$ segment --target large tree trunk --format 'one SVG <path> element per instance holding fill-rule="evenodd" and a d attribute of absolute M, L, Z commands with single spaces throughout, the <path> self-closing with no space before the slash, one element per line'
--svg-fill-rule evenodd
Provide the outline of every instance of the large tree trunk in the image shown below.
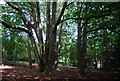
<path fill-rule="evenodd" d="M 79 31 L 78 29 L 78 45 L 77 48 L 78 46 L 77 52 L 78 50 L 77 60 L 78 64 L 76 65 L 78 65 L 79 73 L 81 74 L 85 72 L 85 58 L 86 50 L 87 36 L 86 34 L 87 30 L 87 23 L 83 28 L 83 34 L 84 34 L 81 38 L 80 35 L 81 37 L 80 33 L 81 31 L 79 30 L 81 30 L 79 26 L 78 27 Z"/>
<path fill-rule="evenodd" d="M 44 57 L 45 63 L 45 67 L 47 67 L 48 63 L 48 58 L 49 52 L 49 48 L 50 34 L 50 26 L 51 28 L 50 21 L 50 2 L 48 2 L 47 5 L 47 9 L 46 16 L 47 20 L 46 25 L 47 29 L 46 30 L 46 35 L 45 48 L 45 59 Z"/>
<path fill-rule="evenodd" d="M 103 48 L 104 54 L 103 54 L 105 58 L 104 60 L 104 64 L 103 68 L 107 71 L 110 69 L 109 64 L 109 56 L 110 58 L 108 45 L 109 44 L 109 40 L 107 36 L 108 36 L 108 34 L 107 30 L 103 30 L 103 42 L 104 50 Z"/>
<path fill-rule="evenodd" d="M 36 61 L 39 67 L 40 65 L 41 67 L 40 62 L 40 56 L 37 54 L 39 54 L 36 44 L 35 40 L 33 36 L 30 37 L 32 44 L 31 42 L 32 46 L 36 60 Z"/>
<path fill-rule="evenodd" d="M 57 59 L 56 48 L 56 28 L 55 30 L 56 26 L 56 9 L 57 3 L 55 2 L 53 2 L 52 7 L 52 16 L 51 25 L 50 34 L 49 47 L 49 51 L 48 60 L 48 64 L 46 70 L 46 72 L 53 72 L 55 69 L 55 64 Z"/>
<path fill-rule="evenodd" d="M 44 62 L 45 55 L 44 50 L 43 37 L 42 29 L 41 18 L 39 17 L 41 17 L 40 13 L 39 2 L 36 2 L 37 6 L 37 24 L 39 35 L 38 39 L 39 37 L 39 42 L 40 52 L 40 61 L 41 67 L 40 71 L 43 72 L 44 72 L 45 68 L 45 60 Z"/>
<path fill-rule="evenodd" d="M 86 49 L 87 37 L 86 33 L 87 35 L 87 24 L 88 20 L 84 20 L 84 23 L 80 22 L 82 21 L 80 19 L 78 22 L 78 33 L 77 46 L 77 66 L 79 71 L 78 72 L 78 73 L 83 74 L 85 71 L 85 59 Z M 81 13 L 81 14 L 80 14 L 77 16 L 80 17 L 80 15 L 83 15 L 82 14 L 81 12 L 82 8 L 82 4 L 83 5 L 82 3 L 80 8 L 79 3 L 78 1 L 78 9 L 79 13 L 80 13 Z M 86 7 L 87 9 L 87 4 Z"/>
<path fill-rule="evenodd" d="M 82 63 L 83 65 L 82 60 L 82 51 L 81 48 L 82 50 L 82 45 L 81 41 L 82 41 L 81 37 L 82 33 L 82 30 L 81 23 L 82 25 L 81 20 L 79 20 L 78 23 L 78 30 L 77 43 L 77 66 L 80 72 L 81 71 L 82 73 L 83 70 Z M 80 8 L 80 6 L 79 1 L 77 7 L 80 14 L 78 16 L 79 18 L 81 14 L 82 4 Z"/>

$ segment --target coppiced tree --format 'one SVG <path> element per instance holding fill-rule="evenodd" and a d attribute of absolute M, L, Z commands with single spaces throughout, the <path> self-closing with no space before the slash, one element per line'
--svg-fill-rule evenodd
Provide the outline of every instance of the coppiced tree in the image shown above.
<path fill-rule="evenodd" d="M 9 9 L 14 9 L 12 13 L 15 15 L 20 15 L 18 16 L 21 20 L 21 24 L 20 24 L 17 26 L 13 24 L 11 24 L 4 19 L 3 18 L 0 22 L 7 28 L 9 28 L 21 30 L 29 34 L 29 37 L 31 41 L 32 47 L 34 51 L 34 54 L 36 58 L 36 62 L 37 62 L 40 68 L 40 71 L 44 72 L 44 71 L 48 72 L 52 72 L 57 68 L 55 67 L 57 63 L 56 63 L 58 56 L 57 57 L 56 46 L 56 39 L 57 27 L 60 23 L 60 21 L 64 13 L 64 11 L 67 6 L 67 2 L 64 2 L 60 13 L 59 16 L 56 16 L 57 4 L 57 2 L 41 4 L 39 2 L 21 3 L 23 2 L 17 3 L 16 2 L 14 3 L 6 2 Z M 41 17 L 41 11 L 40 6 L 42 5 L 47 5 L 46 10 L 47 12 L 44 11 L 46 15 L 46 40 L 45 45 L 44 47 L 43 32 L 43 27 Z M 33 36 L 34 32 L 35 32 L 36 37 L 35 39 L 34 34 Z M 36 40 L 37 38 L 38 43 L 38 47 L 37 44 Z M 11 15 L 6 15 L 5 13 L 5 16 L 9 16 Z M 18 21 L 16 19 L 14 23 Z M 22 27 L 20 27 L 20 25 L 24 26 Z M 6 11 L 7 12 L 9 13 L 10 12 Z"/>

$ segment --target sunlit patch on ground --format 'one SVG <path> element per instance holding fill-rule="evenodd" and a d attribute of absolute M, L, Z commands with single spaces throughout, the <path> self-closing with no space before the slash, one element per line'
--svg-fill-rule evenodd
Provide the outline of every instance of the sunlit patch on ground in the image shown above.
<path fill-rule="evenodd" d="M 4 71 L 0 69 L 0 73 L 4 72 Z"/>
<path fill-rule="evenodd" d="M 4 70 L 9 69 L 13 69 L 15 67 L 6 65 L 4 66 L 5 65 L 0 65 L 0 73 L 4 72 Z"/>
<path fill-rule="evenodd" d="M 15 67 L 11 66 L 5 65 L 6 66 L 0 65 L 0 70 L 7 69 L 11 69 Z"/>

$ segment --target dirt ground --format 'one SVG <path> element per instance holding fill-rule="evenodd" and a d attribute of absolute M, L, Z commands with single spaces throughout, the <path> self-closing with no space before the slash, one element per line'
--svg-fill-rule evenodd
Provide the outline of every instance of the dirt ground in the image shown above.
<path fill-rule="evenodd" d="M 110 80 L 115 81 L 120 81 L 120 72 L 115 71 L 107 72 L 99 70 L 86 70 L 85 74 L 81 75 L 77 73 L 77 68 L 75 67 L 59 67 L 55 73 L 53 74 L 44 74 L 39 72 L 37 67 L 35 64 L 34 67 L 31 71 L 28 67 L 21 66 L 17 66 L 3 65 L 5 66 L 0 66 L 0 73 L 2 73 L 2 81 L 89 81 L 87 80 L 92 81 L 90 80 L 95 81 L 104 81 L 102 80 L 106 81 Z"/>

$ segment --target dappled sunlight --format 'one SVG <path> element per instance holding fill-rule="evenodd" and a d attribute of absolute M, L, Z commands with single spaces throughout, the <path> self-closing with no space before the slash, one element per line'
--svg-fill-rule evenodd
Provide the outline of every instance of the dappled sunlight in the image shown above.
<path fill-rule="evenodd" d="M 3 69 L 11 69 L 15 67 L 6 65 L 4 66 L 0 65 L 0 70 Z"/>
<path fill-rule="evenodd" d="M 85 74 L 82 75 L 77 73 L 77 69 L 76 67 L 72 67 L 66 66 L 68 67 L 61 66 L 63 67 L 58 67 L 56 72 L 52 74 L 45 74 L 41 73 L 37 70 L 40 70 L 37 68 L 33 68 L 33 70 L 31 70 L 27 67 L 15 66 L 10 66 L 6 65 L 8 66 L 1 66 L 0 68 L 1 68 L 0 70 L 3 70 L 2 74 L 3 78 L 3 79 L 7 80 L 14 81 L 17 79 L 20 80 L 24 80 L 22 81 L 27 80 L 48 80 L 53 81 L 51 80 L 55 81 L 62 80 L 68 81 L 72 79 L 73 81 L 76 80 L 86 80 L 90 79 L 92 80 L 107 79 L 119 79 L 119 75 L 120 73 L 118 72 L 105 72 L 98 70 L 92 70 L 90 71 L 86 70 Z"/>
<path fill-rule="evenodd" d="M 57 68 L 57 71 L 61 71 L 60 68 Z"/>
<path fill-rule="evenodd" d="M 105 80 L 116 79 L 120 80 L 120 49 L 119 51 L 120 45 L 120 2 L 109 2 L 106 0 L 99 0 L 102 1 L 106 1 L 103 3 L 97 3 L 92 2 L 88 3 L 84 2 L 72 2 L 65 0 L 61 0 L 54 2 L 56 0 L 52 0 L 48 3 L 44 2 L 36 2 L 36 0 L 32 0 L 35 2 L 24 2 L 17 3 L 19 2 L 5 2 L 0 0 L 0 50 L 0 71 L 3 81 L 60 81 L 76 81 L 95 80 L 100 81 L 101 79 Z M 63 1 L 59 3 L 59 1 Z M 90 0 L 95 1 L 97 0 Z M 86 0 L 81 0 L 84 1 Z"/>
<path fill-rule="evenodd" d="M 16 67 L 12 66 L 4 65 L 6 66 L 0 65 L 0 70 L 8 69 L 12 69 Z"/>
<path fill-rule="evenodd" d="M 2 70 L 0 70 L 0 73 L 5 72 Z"/>

